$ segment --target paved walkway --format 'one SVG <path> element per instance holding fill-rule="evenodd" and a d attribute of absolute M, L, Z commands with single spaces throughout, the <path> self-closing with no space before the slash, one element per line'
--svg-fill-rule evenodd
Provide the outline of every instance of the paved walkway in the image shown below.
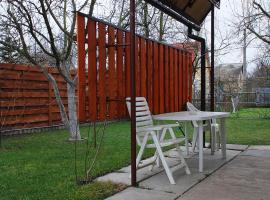
<path fill-rule="evenodd" d="M 179 200 L 196 200 L 200 199 L 217 200 L 270 200 L 270 146 L 251 146 L 249 148 L 223 167 L 207 178 L 202 182 L 198 184 L 179 198 Z"/>
<path fill-rule="evenodd" d="M 188 158 L 187 162 L 191 170 L 192 175 L 186 175 L 183 169 L 177 170 L 174 174 L 176 185 L 169 184 L 168 178 L 163 170 L 159 168 L 154 168 L 153 172 L 149 172 L 147 168 L 138 171 L 139 188 L 130 187 L 123 191 L 107 199 L 110 200 L 153 200 L 173 200 L 177 199 L 188 200 L 198 199 L 229 200 L 240 199 L 247 200 L 251 199 L 257 200 L 270 199 L 270 146 L 256 146 L 247 148 L 245 145 L 227 145 L 227 160 L 221 159 L 221 152 L 217 152 L 214 156 L 210 155 L 210 151 L 207 149 L 204 150 L 204 165 L 205 169 L 203 174 L 198 172 L 198 158 L 194 157 Z M 100 181 L 111 181 L 121 183 L 130 184 L 130 179 L 128 178 L 129 172 L 129 166 L 114 173 L 105 176 L 98 179 Z M 177 162 L 174 151 L 169 151 L 167 159 L 171 166 L 175 166 Z"/>

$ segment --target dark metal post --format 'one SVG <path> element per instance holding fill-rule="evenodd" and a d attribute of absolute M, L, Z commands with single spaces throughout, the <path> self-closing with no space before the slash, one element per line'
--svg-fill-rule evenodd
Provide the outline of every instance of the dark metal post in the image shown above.
<path fill-rule="evenodd" d="M 215 102 L 214 85 L 214 67 L 215 55 L 214 57 L 215 51 L 215 39 L 214 35 L 215 35 L 214 29 L 215 21 L 215 7 L 213 4 L 211 12 L 211 66 L 210 83 L 210 91 L 211 101 L 210 105 L 211 111 L 214 111 L 215 109 Z"/>
<path fill-rule="evenodd" d="M 195 40 L 200 42 L 201 44 L 201 110 L 204 111 L 205 111 L 205 98 L 206 94 L 205 89 L 206 89 L 205 87 L 206 75 L 205 77 L 206 66 L 205 66 L 206 44 L 205 39 L 196 35 L 193 35 L 192 32 L 192 28 L 190 27 L 188 27 L 188 37 Z M 203 145 L 205 148 L 205 132 L 203 135 Z"/>
<path fill-rule="evenodd" d="M 135 64 L 135 14 L 135 0 L 130 0 L 130 42 L 131 48 L 130 52 L 131 64 L 131 184 L 132 186 L 136 186 L 136 136 L 136 99 L 135 101 L 136 96 L 136 92 L 135 85 L 136 87 Z"/>

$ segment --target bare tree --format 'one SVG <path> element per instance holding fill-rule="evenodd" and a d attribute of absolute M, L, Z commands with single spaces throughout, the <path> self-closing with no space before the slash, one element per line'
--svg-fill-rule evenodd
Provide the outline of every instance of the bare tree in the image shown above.
<path fill-rule="evenodd" d="M 92 15 L 96 0 L 87 0 L 78 2 L 74 0 L 23 0 L 3 0 L 1 3 L 1 9 L 2 11 L 0 17 L 0 27 L 8 27 L 11 39 L 19 42 L 9 42 L 1 37 L 0 38 L 0 44 L 4 47 L 14 50 L 20 55 L 27 59 L 28 62 L 38 67 L 50 82 L 51 82 L 58 105 L 60 109 L 61 117 L 63 123 L 70 133 L 70 140 L 80 140 L 81 138 L 78 126 L 76 102 L 76 96 L 75 92 L 77 80 L 77 74 L 75 77 L 71 75 L 71 71 L 74 67 L 73 62 L 75 45 L 74 40 L 76 20 L 75 12 L 77 11 L 88 10 L 89 15 Z M 66 109 L 61 98 L 56 79 L 48 70 L 48 65 L 55 66 L 67 84 L 68 98 L 68 109 Z M 45 56 L 37 59 L 33 56 L 36 52 Z"/>

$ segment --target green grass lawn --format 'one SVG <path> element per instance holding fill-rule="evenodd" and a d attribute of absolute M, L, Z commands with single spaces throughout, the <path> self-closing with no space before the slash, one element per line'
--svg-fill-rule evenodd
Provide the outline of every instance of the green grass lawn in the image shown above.
<path fill-rule="evenodd" d="M 44 133 L 5 138 L 3 142 L 4 148 L 0 149 L 0 199 L 6 200 L 15 199 L 21 200 L 52 199 L 56 200 L 71 199 L 102 199 L 124 188 L 126 186 L 109 183 L 93 183 L 82 186 L 77 186 L 75 182 L 74 163 L 74 144 L 68 141 L 67 142 L 68 134 L 65 130 L 45 132 Z M 129 122 L 119 122 L 117 123 L 109 124 L 105 134 L 104 141 L 93 175 L 94 177 L 102 175 L 120 168 L 130 163 L 130 138 L 129 133 L 130 127 Z M 252 118 L 252 111 L 241 110 L 238 115 L 234 114 L 226 123 L 227 133 L 227 143 L 257 145 L 270 145 L 270 122 L 269 118 Z M 78 171 L 79 177 L 84 173 L 84 159 L 86 142 L 84 141 L 77 144 L 78 154 Z M 81 130 L 83 137 L 87 137 L 88 127 L 82 127 Z M 148 155 L 152 152 L 147 152 Z"/>

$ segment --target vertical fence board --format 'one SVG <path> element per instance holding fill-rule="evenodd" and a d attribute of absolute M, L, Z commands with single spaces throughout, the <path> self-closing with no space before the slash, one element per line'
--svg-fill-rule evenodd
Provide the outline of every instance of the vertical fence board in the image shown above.
<path fill-rule="evenodd" d="M 52 99 L 53 93 L 52 89 L 53 89 L 51 84 L 49 80 L 48 83 L 48 126 L 52 126 Z"/>
<path fill-rule="evenodd" d="M 179 111 L 179 98 L 178 100 L 179 94 L 179 89 L 178 85 L 179 81 L 178 72 L 178 62 L 177 55 L 178 57 L 178 52 L 175 48 L 174 53 L 174 82 L 175 80 L 174 84 L 175 90 L 174 94 L 175 100 L 175 111 Z"/>
<path fill-rule="evenodd" d="M 183 110 L 183 58 L 182 60 L 183 52 L 181 51 L 179 51 L 178 57 L 178 61 L 179 77 L 179 81 L 180 79 L 179 84 L 179 109 L 182 110 Z"/>
<path fill-rule="evenodd" d="M 86 112 L 85 114 L 86 108 L 86 101 L 85 103 L 86 96 L 85 87 L 86 89 L 86 84 L 85 65 L 85 20 L 83 16 L 81 16 L 77 15 L 77 29 L 80 30 L 77 34 L 78 52 L 78 69 L 79 67 L 78 74 L 79 87 L 78 92 L 79 99 L 78 106 L 78 117 L 80 122 L 85 122 L 86 118 Z"/>
<path fill-rule="evenodd" d="M 189 60 L 189 76 L 188 74 L 189 82 L 189 98 L 188 99 L 191 103 L 192 99 L 192 88 L 193 82 L 192 78 L 193 78 L 192 74 L 193 72 L 192 63 L 192 59 L 191 55 L 188 56 Z"/>
<path fill-rule="evenodd" d="M 106 101 L 106 57 L 106 34 L 105 25 L 102 23 L 98 23 L 98 35 L 99 33 L 98 42 L 99 54 L 98 58 L 99 66 L 99 71 L 98 76 L 99 74 L 98 82 L 99 102 L 99 120 L 103 120 L 102 121 L 106 119 L 106 108 L 107 110 Z"/>
<path fill-rule="evenodd" d="M 117 102 L 116 104 L 117 92 L 116 90 L 117 86 L 116 72 L 115 61 L 115 29 L 112 27 L 108 27 L 108 46 L 109 44 L 108 51 L 108 59 L 109 69 L 108 67 L 109 74 L 109 78 L 108 76 L 109 82 L 108 84 L 109 90 L 108 89 L 109 95 L 109 115 L 110 119 L 115 119 L 117 114 L 116 112 L 117 110 Z"/>
<path fill-rule="evenodd" d="M 124 99 L 124 95 L 123 90 L 124 86 L 123 79 L 123 33 L 122 31 L 118 29 L 117 32 L 117 45 L 118 43 L 117 50 L 117 83 L 118 97 L 119 99 L 117 109 L 118 113 L 118 117 L 120 118 L 126 115 L 125 114 Z"/>
<path fill-rule="evenodd" d="M 169 59 L 170 57 L 169 62 L 169 88 L 170 86 L 169 91 L 170 95 L 169 96 L 170 112 L 173 112 L 174 110 L 174 71 L 173 69 L 174 65 L 173 60 L 174 56 L 173 52 L 173 48 L 169 48 Z"/>
<path fill-rule="evenodd" d="M 158 43 L 154 42 L 154 47 L 153 51 L 154 55 L 153 54 L 154 63 L 153 68 L 154 66 L 153 81 L 154 86 L 153 99 L 153 103 L 154 107 L 153 112 L 154 114 L 158 114 L 159 112 L 159 89 L 160 91 L 159 84 L 159 56 L 158 47 Z"/>
<path fill-rule="evenodd" d="M 97 45 L 96 32 L 96 22 L 89 20 L 88 23 L 88 111 L 89 115 L 88 116 L 90 121 L 96 121 L 97 119 L 97 60 L 96 49 Z"/>
<path fill-rule="evenodd" d="M 125 82 L 126 88 L 126 97 L 130 97 L 131 95 L 131 81 L 130 72 L 131 68 L 130 63 L 130 34 L 131 33 L 127 32 L 125 34 L 125 64 L 126 80 L 126 84 Z"/>
<path fill-rule="evenodd" d="M 146 60 L 147 60 L 146 57 L 146 45 L 145 41 L 146 42 L 144 38 L 140 38 L 140 65 L 141 65 L 140 69 L 141 73 L 140 74 L 141 78 L 141 82 L 140 87 L 141 85 L 141 96 L 146 97 L 147 97 L 147 82 L 146 84 L 147 79 L 147 75 Z"/>
<path fill-rule="evenodd" d="M 141 80 L 140 73 L 140 54 L 139 49 L 140 51 L 139 42 L 139 38 L 137 35 L 135 38 L 135 65 L 136 81 L 136 96 L 141 96 L 141 89 L 140 85 L 141 83 L 140 78 Z"/>
<path fill-rule="evenodd" d="M 153 111 L 153 58 L 152 60 L 153 52 L 153 42 L 148 40 L 147 43 L 147 59 L 148 57 L 147 64 L 147 83 L 148 87 L 147 98 L 150 110 L 151 111 Z"/>
<path fill-rule="evenodd" d="M 170 99 L 170 92 L 169 87 L 170 89 L 169 70 L 169 50 L 168 46 L 165 46 L 165 63 L 164 67 L 165 73 L 165 112 L 169 112 L 170 110 L 170 105 L 169 107 L 170 103 L 169 101 Z"/>
<path fill-rule="evenodd" d="M 187 63 L 186 52 L 184 52 L 183 61 L 183 104 L 185 105 L 187 101 L 187 78 L 186 75 L 187 77 L 187 73 L 186 69 Z"/>
<path fill-rule="evenodd" d="M 159 109 L 160 113 L 164 113 L 165 109 L 164 104 L 165 99 L 164 82 L 165 73 L 164 72 L 164 45 L 159 45 L 159 74 L 158 72 L 159 76 L 159 92 L 160 90 L 159 97 L 159 101 L 160 99 L 159 105 L 160 105 Z"/>

